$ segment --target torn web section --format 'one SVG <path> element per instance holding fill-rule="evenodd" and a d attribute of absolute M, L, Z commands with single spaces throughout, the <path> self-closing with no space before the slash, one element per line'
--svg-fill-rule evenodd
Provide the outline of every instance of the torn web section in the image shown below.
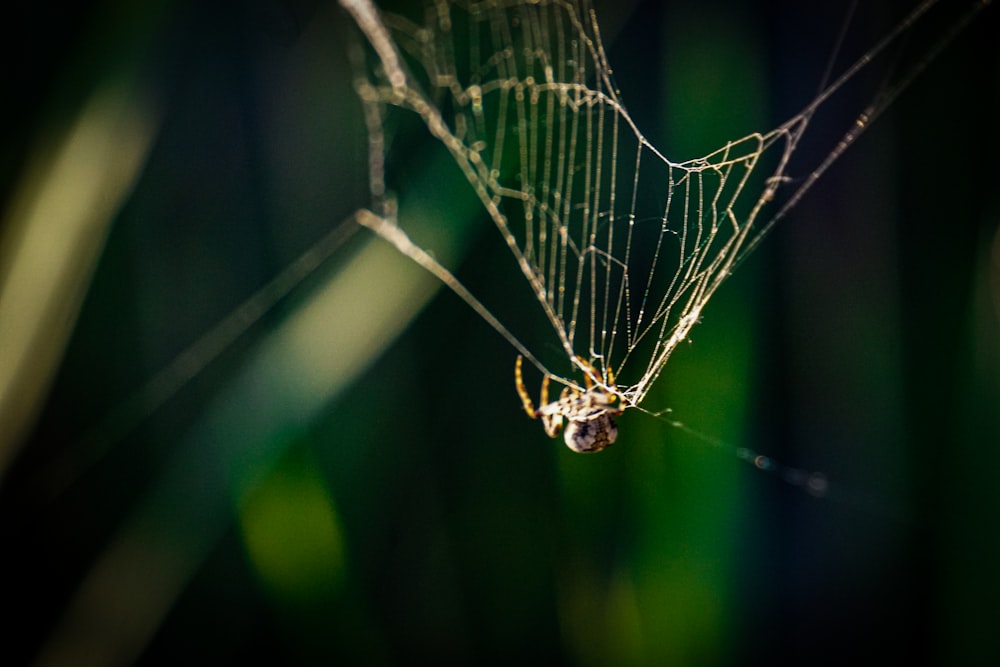
<path fill-rule="evenodd" d="M 476 166 L 474 184 L 495 208 L 487 207 L 535 301 L 534 310 L 543 315 L 560 351 L 552 372 L 564 375 L 574 370 L 573 356 L 595 361 L 593 338 L 582 345 L 578 333 L 582 328 L 589 336 L 594 330 L 597 276 L 596 254 L 602 250 L 597 234 L 602 212 L 607 214 L 607 191 L 614 192 L 614 183 L 615 149 L 622 126 L 621 110 L 609 81 L 596 29 L 585 6 L 556 2 L 508 6 L 477 6 L 478 11 L 466 14 L 460 6 L 453 7 L 452 17 L 463 15 L 468 21 L 469 85 L 463 88 L 467 99 L 456 96 L 456 124 Z M 580 298 L 586 281 L 590 282 L 589 298 Z"/>
<path fill-rule="evenodd" d="M 387 118 L 383 125 L 389 128 L 394 108 L 415 111 L 435 137 L 442 141 L 481 201 L 510 254 L 502 276 L 492 271 L 487 285 L 501 284 L 517 305 L 509 316 L 497 311 L 497 317 L 514 330 L 523 319 L 531 339 L 539 329 L 546 330 L 548 340 L 532 348 L 556 352 L 544 366 L 562 374 L 572 373 L 574 349 L 569 331 L 584 266 L 593 253 L 597 213 L 592 202 L 588 211 L 588 191 L 603 192 L 595 186 L 609 154 L 595 148 L 603 140 L 594 138 L 595 126 L 603 125 L 591 108 L 615 109 L 613 95 L 603 83 L 600 90 L 588 87 L 588 82 L 607 80 L 598 73 L 605 70 L 596 34 L 591 39 L 579 7 L 562 2 L 507 7 L 438 3 L 425 7 L 422 24 L 412 17 L 382 14 L 407 74 L 402 94 L 378 57 L 371 57 L 364 69 L 363 98 Z M 400 215 L 398 224 L 421 248 L 434 249 L 425 245 L 410 222 Z"/>

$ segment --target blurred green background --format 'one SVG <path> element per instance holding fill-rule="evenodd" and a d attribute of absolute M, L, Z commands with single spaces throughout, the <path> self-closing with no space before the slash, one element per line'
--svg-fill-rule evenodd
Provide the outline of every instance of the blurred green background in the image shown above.
<path fill-rule="evenodd" d="M 335 2 L 252 0 L 248 2 L 39 4 L 18 8 L 6 24 L 2 264 L 20 251 L 17 217 L 25 191 L 77 202 L 70 190 L 43 190 L 46 174 L 106 177 L 78 244 L 61 311 L 39 329 L 54 340 L 24 365 L 38 396 L 18 388 L 26 408 L 3 429 L 5 471 L 0 488 L 0 574 L 8 610 L 0 656 L 2 664 L 359 664 L 511 662 L 562 664 L 800 664 L 924 660 L 940 664 L 984 664 L 1000 659 L 996 635 L 1000 441 L 1000 207 L 997 203 L 1000 84 L 997 9 L 986 10 L 825 177 L 724 286 L 647 401 L 704 437 L 634 411 L 621 417 L 619 442 L 601 455 L 576 456 L 524 415 L 513 386 L 514 350 L 453 294 L 349 218 L 369 202 L 366 136 L 345 53 L 356 32 Z M 763 2 L 602 3 L 596 7 L 617 82 L 637 123 L 668 157 L 684 160 L 785 120 L 815 96 L 847 7 Z M 508 253 L 459 172 L 412 118 L 394 124 L 387 183 L 399 198 L 400 216 L 438 234 L 437 253 L 476 294 L 515 308 L 528 294 L 506 267 Z M 883 80 L 885 67 L 864 76 L 817 117 L 791 172 L 803 177 L 828 152 Z M 859 55 L 903 15 L 903 7 L 881 2 L 852 21 L 839 65 Z M 831 492 L 822 499 L 738 459 L 738 446 L 828 477 Z M 83 135 L 99 139 L 74 172 L 51 156 Z M 928 53 L 926 34 L 916 33 L 910 53 Z M 28 262 L 47 276 L 45 254 Z M 930 22 L 930 34 L 950 21 L 944 14 Z"/>

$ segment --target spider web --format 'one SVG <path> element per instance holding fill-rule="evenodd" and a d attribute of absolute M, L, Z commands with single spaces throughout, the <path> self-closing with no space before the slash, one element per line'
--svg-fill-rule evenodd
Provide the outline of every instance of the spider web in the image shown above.
<path fill-rule="evenodd" d="M 613 374 L 625 407 L 639 407 L 675 350 L 697 324 L 708 301 L 746 255 L 935 54 L 934 48 L 892 85 L 886 87 L 822 161 L 803 179 L 789 175 L 789 161 L 815 112 L 865 66 L 917 23 L 935 3 L 923 2 L 857 62 L 822 90 L 804 110 L 772 131 L 738 138 L 699 158 L 675 163 L 646 139 L 629 114 L 614 83 L 595 15 L 587 0 L 489 1 L 485 2 L 435 1 L 417 18 L 377 12 L 368 2 L 344 2 L 373 47 L 359 67 L 357 90 L 365 106 L 372 141 L 371 180 L 377 215 L 366 213 L 358 219 L 443 280 L 546 375 L 580 390 L 581 384 L 542 361 L 536 347 L 529 346 L 443 266 L 406 230 L 407 220 L 396 220 L 384 190 L 383 160 L 388 109 L 415 111 L 431 134 L 447 148 L 484 207 L 532 292 L 535 310 L 548 322 L 566 361 L 599 385 Z M 975 8 L 938 43 L 940 48 L 970 18 Z"/>

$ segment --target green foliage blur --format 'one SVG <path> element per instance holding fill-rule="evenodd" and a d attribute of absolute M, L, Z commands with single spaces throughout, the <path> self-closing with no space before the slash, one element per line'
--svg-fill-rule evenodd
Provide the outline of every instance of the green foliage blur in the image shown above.
<path fill-rule="evenodd" d="M 470 664 L 673 665 L 908 663 L 987 664 L 1000 660 L 993 625 L 1000 588 L 997 474 L 1000 470 L 1000 212 L 996 198 L 1000 77 L 997 8 L 984 11 L 838 163 L 723 287 L 646 402 L 665 419 L 631 411 L 621 417 L 618 443 L 597 455 L 575 455 L 524 415 L 512 381 L 516 351 L 458 298 L 352 220 L 353 211 L 370 205 L 365 126 L 352 85 L 348 50 L 362 39 L 338 4 L 316 0 L 252 0 L 242 3 L 102 3 L 21 7 L 9 23 L 2 183 L 5 202 L 52 129 L 69 123 L 97 84 L 126 69 L 152 93 L 161 121 L 148 161 L 115 220 L 59 366 L 29 435 L 0 479 L 0 576 L 9 612 L 0 664 Z M 848 3 L 646 1 L 595 6 L 617 82 L 636 123 L 668 157 L 684 160 L 785 120 L 816 96 Z M 412 117 L 391 122 L 387 182 L 401 209 L 439 236 L 450 266 L 473 292 L 514 312 L 532 297 L 510 266 L 509 254 L 457 168 Z M 245 318 L 215 356 L 176 360 L 277 275 L 331 233 L 340 233 L 334 252 L 259 316 Z M 828 152 L 880 85 L 881 71 L 865 76 L 817 117 L 798 155 L 801 178 Z M 834 69 L 841 69 L 899 20 L 905 7 L 881 2 L 853 18 Z M 823 472 L 831 491 L 818 499 L 788 478 L 796 470 Z M 789 468 L 762 472 L 737 455 L 743 447 Z M 175 368 L 175 391 L 146 391 L 163 368 Z M 541 378 L 530 374 L 527 387 L 536 400 Z"/>

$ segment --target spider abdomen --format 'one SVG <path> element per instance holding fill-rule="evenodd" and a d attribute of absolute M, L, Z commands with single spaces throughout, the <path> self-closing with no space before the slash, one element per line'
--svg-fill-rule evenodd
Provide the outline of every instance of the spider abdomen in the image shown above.
<path fill-rule="evenodd" d="M 598 452 L 604 449 L 616 440 L 618 433 L 617 423 L 609 412 L 602 412 L 596 416 L 586 419 L 570 420 L 564 431 L 564 442 L 572 450 L 579 453 L 587 453 Z"/>

